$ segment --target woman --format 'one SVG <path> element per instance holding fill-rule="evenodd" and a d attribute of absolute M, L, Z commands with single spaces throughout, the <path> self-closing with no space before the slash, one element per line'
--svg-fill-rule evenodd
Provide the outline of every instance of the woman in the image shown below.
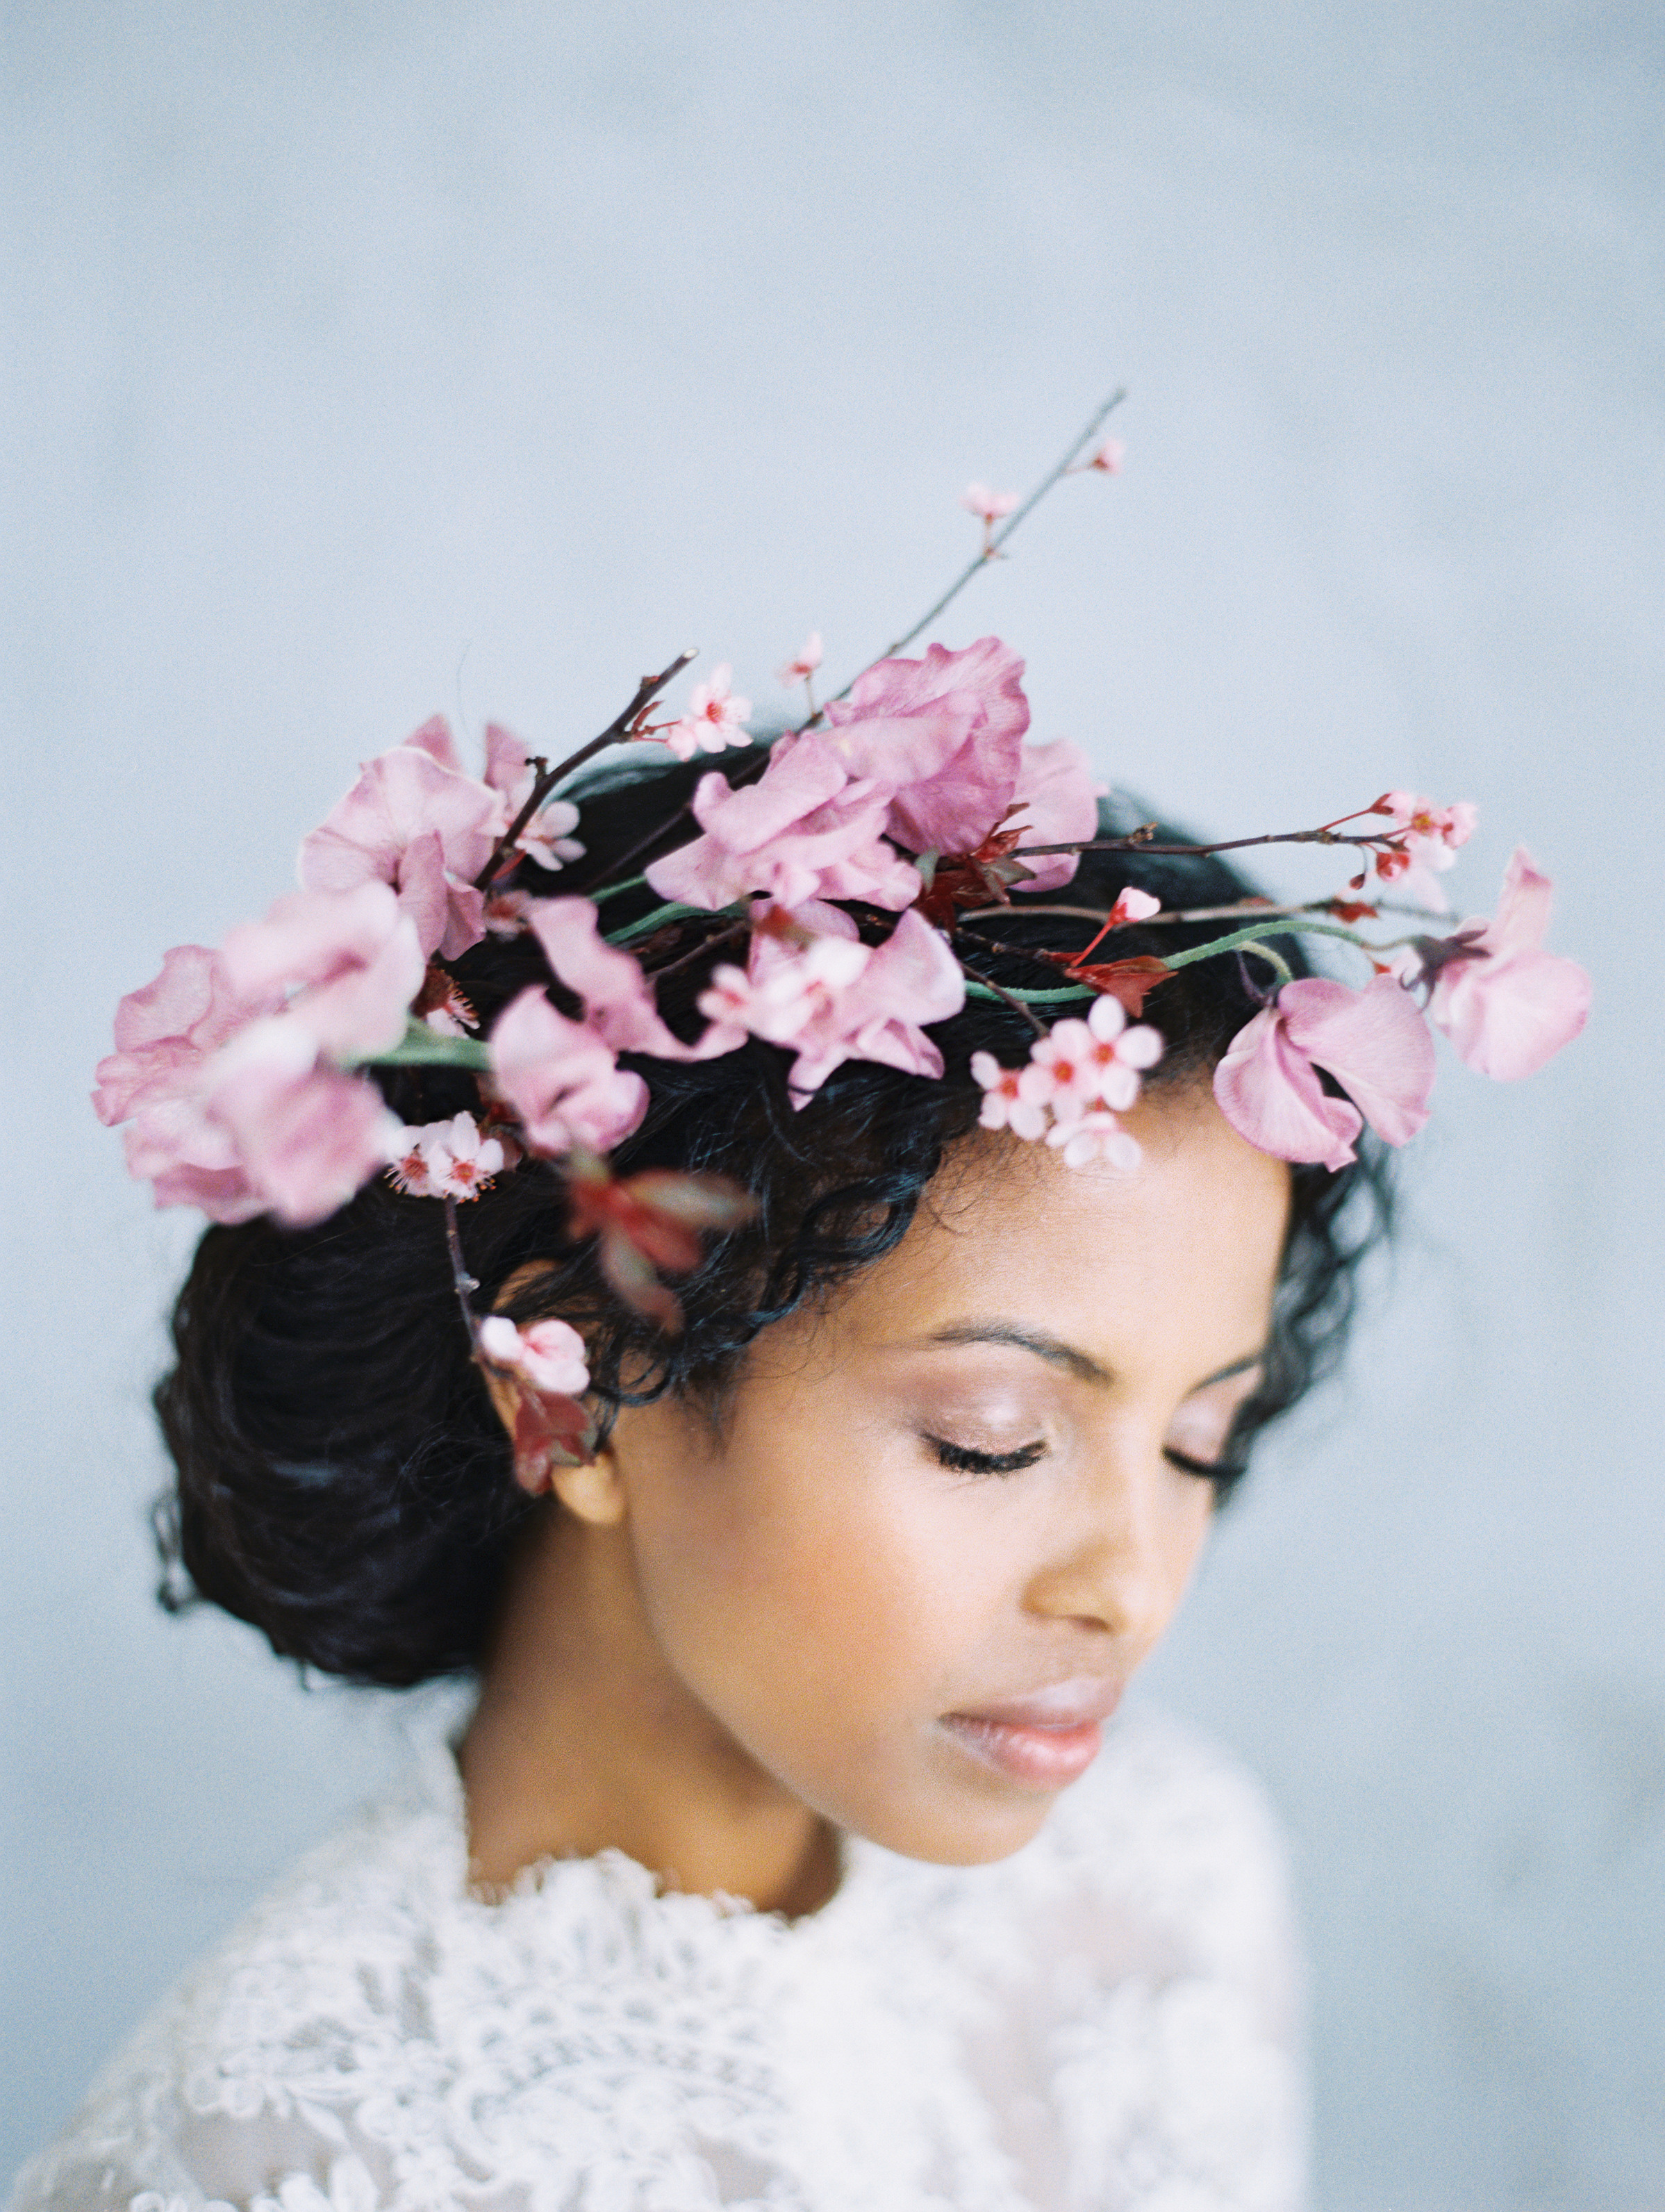
<path fill-rule="evenodd" d="M 1360 1121 L 1401 1141 L 1425 1110 L 1423 1018 L 1399 982 L 1310 983 L 1284 923 L 1233 915 L 1245 887 L 1219 863 L 1096 806 L 1079 756 L 1024 744 L 1020 662 L 987 641 L 871 670 L 825 725 L 726 775 L 665 761 L 568 788 L 494 731 L 484 782 L 468 777 L 440 725 L 378 761 L 303 850 L 303 891 L 215 955 L 188 949 L 125 1008 L 99 1097 L 140 1172 L 215 1213 L 178 1306 L 178 1364 L 157 1397 L 179 1482 L 159 1523 L 168 1560 L 294 1660 L 363 1683 L 478 1680 L 471 1713 L 399 1788 L 306 1861 L 164 2005 L 21 2185 L 20 2208 L 368 2212 L 374 2205 L 578 2208 L 1287 2206 L 1301 2191 L 1299 2028 L 1277 1844 L 1255 1790 L 1210 1752 L 1115 1705 L 1168 1622 L 1254 1437 L 1336 1358 L 1383 1184 Z M 740 733 L 720 677 L 672 724 L 647 724 L 648 684 L 607 735 L 714 753 Z M 1435 833 L 1397 818 L 1350 841 L 1384 875 Z M 1425 975 L 1450 990 L 1474 936 Z"/>

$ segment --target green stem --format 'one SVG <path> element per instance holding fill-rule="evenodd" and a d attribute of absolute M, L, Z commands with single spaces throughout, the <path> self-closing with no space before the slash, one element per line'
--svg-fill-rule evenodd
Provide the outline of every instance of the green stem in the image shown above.
<path fill-rule="evenodd" d="M 1167 968 L 1173 969 L 1242 947 L 1258 946 L 1265 938 L 1279 935 L 1318 933 L 1340 938 L 1368 951 L 1370 945 L 1353 930 L 1342 925 L 1303 921 L 1292 928 L 1288 921 L 1275 920 L 1261 922 L 1181 952 L 1163 956 Z M 1286 978 L 1289 970 L 1275 954 L 1266 956 L 1284 968 Z"/>
<path fill-rule="evenodd" d="M 599 905 L 605 901 L 628 890 L 641 887 L 647 881 L 645 875 L 639 874 L 586 894 L 593 903 Z"/>
<path fill-rule="evenodd" d="M 1025 1005 L 1054 1003 L 1072 999 L 1094 996 L 1095 993 L 1091 986 L 1081 984 L 1056 988 L 1026 990 L 1013 988 L 1000 992 L 967 975 L 965 986 L 968 995 L 998 1002 L 1016 999 Z"/>
<path fill-rule="evenodd" d="M 490 1067 L 490 1056 L 485 1042 L 471 1038 L 443 1035 L 431 1029 L 426 1023 L 411 1018 L 403 1038 L 389 1049 L 362 1056 L 350 1065 L 385 1066 L 453 1066 L 483 1072 Z"/>
<path fill-rule="evenodd" d="M 708 915 L 712 910 L 691 906 L 671 901 L 653 909 L 646 915 L 607 935 L 605 941 L 610 944 L 623 944 L 636 937 L 650 933 L 670 921 Z"/>

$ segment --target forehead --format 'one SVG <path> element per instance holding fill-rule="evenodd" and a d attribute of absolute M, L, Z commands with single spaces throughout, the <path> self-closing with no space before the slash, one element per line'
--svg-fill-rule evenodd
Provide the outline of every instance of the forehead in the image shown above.
<path fill-rule="evenodd" d="M 1283 1247 L 1291 1191 L 1287 1168 L 1237 1138 L 1205 1090 L 1148 1094 L 1125 1120 L 1145 1151 L 1141 1169 L 1127 1176 L 1098 1166 L 1072 1170 L 1048 1147 L 981 1133 L 957 1147 L 933 1186 L 907 1236 L 893 1253 L 865 1272 L 818 1316 L 812 1330 L 820 1349 L 839 1359 L 922 1340 L 976 1319 L 1018 1322 L 1077 1346 L 1107 1368 L 1202 1372 L 1255 1351 L 1265 1335 Z"/>

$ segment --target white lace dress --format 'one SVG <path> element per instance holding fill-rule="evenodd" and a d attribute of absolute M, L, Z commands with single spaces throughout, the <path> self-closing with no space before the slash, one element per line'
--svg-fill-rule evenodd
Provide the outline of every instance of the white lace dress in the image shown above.
<path fill-rule="evenodd" d="M 1034 1843 L 999 1865 L 941 1869 L 851 1840 L 840 1890 L 820 1912 L 790 1924 L 736 1905 L 667 1893 L 620 1854 L 551 1863 L 495 1905 L 469 1893 L 460 1784 L 443 1741 L 424 1753 L 408 1780 L 309 1856 L 173 1993 L 105 2073 L 61 2138 L 20 2177 L 16 2212 L 1281 2212 L 1301 2199 L 1303 2114 L 1291 1949 L 1277 1838 L 1257 1793 L 1233 1768 L 1165 1726 L 1124 1719 Z"/>

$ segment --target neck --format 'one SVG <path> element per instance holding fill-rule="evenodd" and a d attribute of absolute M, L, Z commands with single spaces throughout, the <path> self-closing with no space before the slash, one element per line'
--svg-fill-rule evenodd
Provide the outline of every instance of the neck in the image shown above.
<path fill-rule="evenodd" d="M 802 1914 L 823 1902 L 836 1883 L 836 1840 L 831 1828 L 753 1760 L 676 1675 L 653 1637 L 641 1601 L 627 1525 L 594 1528 L 552 1504 L 516 1565 L 483 1677 L 481 1698 L 460 1751 L 474 1877 L 487 1887 L 509 1883 L 524 1867 L 548 1858 L 619 1849 L 678 1890 L 741 1896 L 762 1910 Z"/>

